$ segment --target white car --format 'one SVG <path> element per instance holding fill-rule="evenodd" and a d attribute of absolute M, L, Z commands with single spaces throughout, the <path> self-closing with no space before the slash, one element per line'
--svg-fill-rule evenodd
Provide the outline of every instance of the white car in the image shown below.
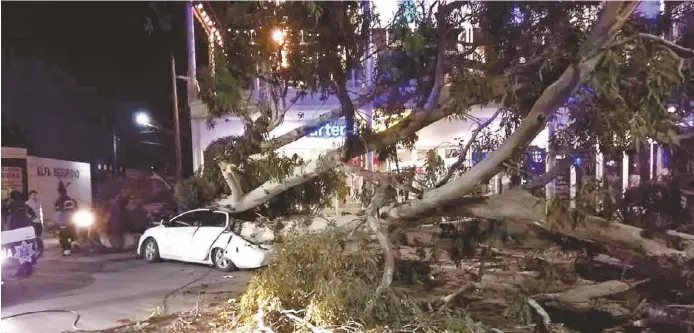
<path fill-rule="evenodd" d="M 186 212 L 146 230 L 139 240 L 137 253 L 149 262 L 156 262 L 162 259 L 213 265 L 221 270 L 230 271 L 237 269 L 250 269 L 262 267 L 268 264 L 271 253 L 271 248 L 251 243 L 234 232 L 243 221 L 236 219 L 226 212 L 207 209 L 197 209 Z"/>

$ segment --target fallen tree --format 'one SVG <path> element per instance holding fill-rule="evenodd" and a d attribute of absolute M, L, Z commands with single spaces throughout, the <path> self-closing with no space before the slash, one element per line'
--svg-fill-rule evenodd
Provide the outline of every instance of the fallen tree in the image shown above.
<path fill-rule="evenodd" d="M 242 135 L 219 140 L 208 147 L 204 171 L 189 183 L 188 196 L 213 201 L 210 205 L 238 214 L 257 214 L 279 222 L 264 225 L 259 222 L 245 226 L 240 233 L 257 241 L 271 241 L 302 224 L 317 232 L 330 225 L 316 211 L 329 206 L 332 194 L 344 195 L 343 174 L 354 173 L 367 179 L 365 214 L 339 217 L 339 226 L 353 228 L 368 226 L 384 254 L 384 271 L 368 309 L 389 289 L 397 270 L 392 235 L 405 226 L 421 225 L 432 218 L 464 216 L 497 221 L 528 229 L 540 229 L 542 237 L 568 237 L 624 261 L 633 260 L 646 268 L 641 273 L 661 281 L 669 275 L 676 285 L 688 285 L 693 248 L 680 245 L 689 242 L 687 234 L 663 233 L 651 238 L 640 228 L 599 216 L 606 210 L 596 205 L 610 200 L 590 198 L 577 208 L 562 200 L 546 201 L 527 192 L 547 184 L 573 163 L 562 162 L 544 175 L 528 180 L 526 187 L 484 197 L 482 186 L 496 175 L 522 171 L 523 156 L 532 140 L 550 123 L 561 117 L 565 125 L 551 138 L 550 150 L 593 155 L 618 155 L 651 139 L 675 146 L 680 138 L 688 135 L 672 117 L 673 113 L 682 119 L 692 113 L 688 98 L 694 85 L 690 69 L 683 65 L 692 54 L 688 48 L 646 33 L 646 21 L 633 11 L 639 2 L 517 4 L 501 3 L 436 2 L 432 5 L 417 4 L 419 11 L 404 4 L 389 27 L 392 39 L 388 50 L 379 50 L 379 63 L 374 87 L 353 100 L 347 84 L 349 73 L 370 57 L 368 38 L 376 21 L 368 6 L 358 3 L 288 3 L 273 5 L 262 3 L 231 3 L 226 10 L 250 13 L 228 21 L 228 27 L 288 25 L 288 30 L 321 31 L 300 43 L 298 33 L 288 33 L 280 46 L 269 39 L 270 28 L 260 29 L 260 39 L 251 44 L 247 38 L 231 39 L 229 63 L 246 65 L 220 69 L 209 78 L 203 96 L 210 106 L 210 115 L 233 114 L 244 122 L 246 130 Z M 441 159 L 434 156 L 427 160 L 427 182 L 405 170 L 391 174 L 376 173 L 344 164 L 350 159 L 373 151 L 397 164 L 396 146 L 412 147 L 419 130 L 445 118 L 471 118 L 470 109 L 482 105 L 496 105 L 504 133 L 492 137 L 478 134 L 492 122 L 482 120 L 472 139 L 460 148 L 490 152 L 471 168 L 459 163 L 441 173 Z M 344 145 L 310 161 L 279 155 L 275 150 L 298 140 L 322 124 L 344 116 L 348 130 Z M 292 103 L 311 94 L 336 95 L 341 106 L 294 130 L 272 139 L 268 135 L 282 123 Z M 388 98 L 381 111 L 397 119 L 377 134 L 358 121 L 358 108 L 373 102 L 378 97 Z M 239 93 L 240 86 L 223 86 L 220 82 L 237 82 L 259 75 L 261 98 L 256 102 L 257 91 Z M 482 38 L 461 42 L 455 29 L 466 21 L 479 26 Z M 664 235 L 680 239 L 679 249 L 659 240 Z M 309 215 L 286 224 L 286 215 Z M 672 5 L 687 14 L 691 4 Z M 401 86 L 412 81 L 414 88 L 404 93 Z M 298 92 L 294 98 L 286 95 L 293 84 Z M 538 312 L 541 305 L 525 301 Z M 451 52 L 450 43 L 462 46 Z M 280 65 L 288 53 L 288 66 Z M 284 17 L 279 23 L 268 17 Z M 406 106 L 414 111 L 403 115 Z M 674 22 L 687 15 L 673 16 Z"/>

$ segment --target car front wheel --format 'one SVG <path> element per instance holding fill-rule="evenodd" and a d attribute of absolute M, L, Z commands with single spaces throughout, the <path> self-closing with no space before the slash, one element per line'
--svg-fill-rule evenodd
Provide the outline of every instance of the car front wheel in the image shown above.
<path fill-rule="evenodd" d="M 222 271 L 227 272 L 233 271 L 237 269 L 234 263 L 228 258 L 224 254 L 224 250 L 219 248 L 215 248 L 213 252 L 213 262 L 216 268 Z"/>
<path fill-rule="evenodd" d="M 150 238 L 150 239 L 146 240 L 144 244 L 143 245 L 144 250 L 143 251 L 143 256 L 145 260 L 151 263 L 160 261 L 160 257 L 158 249 L 158 245 L 156 241 L 154 239 Z"/>

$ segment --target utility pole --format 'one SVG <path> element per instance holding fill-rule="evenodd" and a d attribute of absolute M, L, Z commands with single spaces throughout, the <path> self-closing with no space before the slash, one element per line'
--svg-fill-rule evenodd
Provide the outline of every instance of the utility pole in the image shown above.
<path fill-rule="evenodd" d="M 181 145 L 180 130 L 179 115 L 176 74 L 175 58 L 173 52 L 171 54 L 171 71 L 172 79 L 174 122 L 174 129 L 175 151 L 175 162 L 176 164 L 175 169 L 176 185 L 180 185 L 182 182 L 182 168 Z"/>
<path fill-rule="evenodd" d="M 187 63 L 188 66 L 187 71 L 187 93 L 188 101 L 187 99 L 189 110 L 192 106 L 193 102 L 197 100 L 196 71 L 196 52 L 195 45 L 194 22 L 193 6 L 191 1 L 186 1 L 186 24 L 188 60 Z"/>
<path fill-rule="evenodd" d="M 365 66 L 366 72 L 365 74 L 366 84 L 370 89 L 374 87 L 373 83 L 374 64 L 372 52 L 373 48 L 372 31 L 368 31 L 368 39 L 367 46 L 364 53 L 366 62 Z M 367 117 L 367 125 L 371 130 L 373 127 L 374 110 L 372 101 L 369 105 L 366 111 Z M 374 152 L 369 150 L 366 154 L 366 169 L 370 171 L 374 171 Z M 364 10 L 367 17 L 371 20 L 372 14 L 372 0 L 368 0 L 364 2 Z"/>

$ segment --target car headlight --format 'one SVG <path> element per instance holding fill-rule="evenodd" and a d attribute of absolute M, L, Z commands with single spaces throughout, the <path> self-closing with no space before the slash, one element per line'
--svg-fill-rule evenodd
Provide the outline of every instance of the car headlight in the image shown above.
<path fill-rule="evenodd" d="M 94 223 L 95 219 L 94 214 L 90 211 L 85 210 L 81 210 L 76 212 L 73 216 L 73 221 L 76 227 L 88 227 L 92 225 Z"/>

